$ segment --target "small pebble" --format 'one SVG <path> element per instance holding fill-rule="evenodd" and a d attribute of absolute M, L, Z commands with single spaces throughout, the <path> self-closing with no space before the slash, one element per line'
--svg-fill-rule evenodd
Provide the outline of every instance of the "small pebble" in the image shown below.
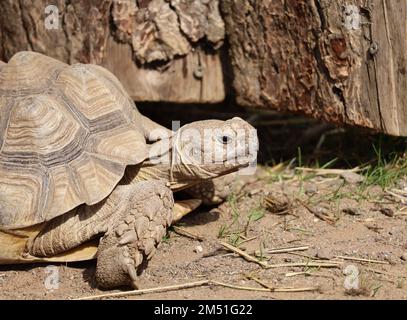
<path fill-rule="evenodd" d="M 249 191 L 250 196 L 256 195 L 257 194 L 261 192 L 262 190 L 257 188 Z"/>
<path fill-rule="evenodd" d="M 389 217 L 393 217 L 394 215 L 394 211 L 392 209 L 388 208 L 382 208 L 381 207 L 380 212 L 383 214 Z"/>
<path fill-rule="evenodd" d="M 309 184 L 305 186 L 305 194 L 309 195 L 313 195 L 317 193 L 318 193 L 318 189 L 316 185 L 314 184 Z"/>
<path fill-rule="evenodd" d="M 404 261 L 407 261 L 407 252 L 405 253 L 403 253 L 400 258 Z"/>
<path fill-rule="evenodd" d="M 388 255 L 384 257 L 384 261 L 385 259 L 388 263 L 389 262 L 390 265 L 396 265 L 397 263 L 396 259 L 392 256 L 390 255 Z"/>
<path fill-rule="evenodd" d="M 341 175 L 342 178 L 349 184 L 355 184 L 360 183 L 364 181 L 364 177 L 354 172 L 343 172 Z"/>
<path fill-rule="evenodd" d="M 333 257 L 332 253 L 328 250 L 323 248 L 318 250 L 315 256 L 320 259 L 325 260 L 331 260 Z"/>
<path fill-rule="evenodd" d="M 196 246 L 194 251 L 197 253 L 199 253 L 203 252 L 203 247 L 201 245 L 197 245 L 199 246 Z"/>
<path fill-rule="evenodd" d="M 347 214 L 350 215 L 354 216 L 358 216 L 362 215 L 362 214 L 358 208 L 350 207 L 346 208 L 345 207 L 342 211 Z"/>

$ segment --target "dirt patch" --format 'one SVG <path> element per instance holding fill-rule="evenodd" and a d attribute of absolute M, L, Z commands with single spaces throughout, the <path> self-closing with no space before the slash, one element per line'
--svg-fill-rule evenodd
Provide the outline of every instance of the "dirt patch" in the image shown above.
<path fill-rule="evenodd" d="M 280 289 L 316 288 L 316 291 L 294 292 L 262 292 L 241 290 L 212 285 L 140 296 L 149 299 L 369 299 L 407 299 L 407 265 L 406 261 L 407 245 L 407 211 L 400 198 L 385 192 L 378 186 L 363 187 L 357 183 L 349 183 L 339 174 L 319 176 L 312 173 L 300 176 L 289 169 L 277 172 L 261 167 L 256 177 L 244 178 L 245 186 L 230 197 L 228 201 L 216 208 L 204 208 L 184 218 L 177 226 L 194 235 L 202 237 L 202 241 L 183 236 L 171 230 L 140 277 L 141 288 L 151 288 L 210 279 L 240 287 L 263 288 L 267 286 Z M 0 271 L 0 299 L 68 299 L 106 293 L 95 288 L 94 274 L 95 262 L 85 262 L 73 264 L 51 266 L 1 266 Z M 221 240 L 270 265 L 285 264 L 289 266 L 266 269 L 227 250 L 221 245 Z M 329 262 L 338 263 L 332 268 L 303 266 L 297 267 L 288 264 L 310 262 L 323 264 Z M 346 286 L 353 279 L 343 273 L 357 270 L 359 287 Z M 49 276 L 57 271 L 59 276 L 59 288 L 53 289 Z M 268 253 L 272 249 L 291 248 L 295 251 L 283 253 Z M 400 181 L 399 188 L 405 187 L 405 182 Z M 141 297 L 130 296 L 123 299 L 136 299 Z M 306 250 L 294 250 L 304 246 Z M 351 259 L 365 259 L 369 262 Z"/>
<path fill-rule="evenodd" d="M 170 128 L 172 119 L 180 120 L 182 125 L 191 121 L 212 118 L 224 119 L 239 116 L 253 123 L 258 130 L 260 142 L 259 161 L 262 165 L 254 177 L 239 178 L 236 185 L 245 187 L 236 189 L 227 202 L 215 208 L 202 208 L 184 218 L 176 226 L 203 238 L 203 242 L 177 234 L 173 228 L 161 244 L 156 254 L 140 276 L 141 288 L 152 288 L 211 279 L 236 286 L 262 289 L 266 286 L 282 289 L 315 288 L 319 290 L 300 292 L 266 292 L 241 290 L 214 285 L 139 296 L 127 296 L 122 299 L 363 299 L 407 299 L 407 218 L 406 214 L 407 170 L 405 155 L 400 166 L 391 154 L 401 154 L 407 150 L 406 139 L 396 139 L 350 128 L 337 128 L 314 120 L 273 113 L 253 113 L 227 105 L 206 106 L 164 105 L 140 105 L 142 113 Z M 94 276 L 95 261 L 60 265 L 0 266 L 0 299 L 68 299 L 119 291 L 101 291 L 96 288 Z M 223 248 L 221 241 L 231 244 L 267 264 L 279 264 L 308 263 L 308 266 L 295 267 L 265 268 Z M 373 166 L 361 176 L 348 171 L 322 175 L 318 172 L 293 170 L 297 167 L 331 167 L 348 169 L 369 164 Z M 283 253 L 268 253 L 270 249 L 289 248 L 307 247 L 306 249 Z M 358 272 L 359 287 L 352 289 L 352 278 L 343 273 Z M 332 268 L 310 267 L 310 263 L 329 263 L 339 264 Z M 52 275 L 59 275 L 59 289 L 52 289 Z M 363 259 L 371 261 L 346 260 L 337 257 Z M 278 163 L 284 163 L 283 167 L 273 167 Z M 392 169 L 385 169 L 388 163 Z M 351 285 L 346 289 L 345 282 Z"/>

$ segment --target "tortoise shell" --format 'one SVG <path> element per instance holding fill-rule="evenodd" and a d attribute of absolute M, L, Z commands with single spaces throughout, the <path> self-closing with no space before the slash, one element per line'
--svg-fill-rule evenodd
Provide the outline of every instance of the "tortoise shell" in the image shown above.
<path fill-rule="evenodd" d="M 20 52 L 13 56 L 9 62 L 0 66 L 0 226 L 6 228 L 15 228 L 37 224 L 61 215 L 84 203 L 91 205 L 99 202 L 108 196 L 123 176 L 126 166 L 141 163 L 147 156 L 147 145 L 139 125 L 134 121 L 137 110 L 121 85 L 114 75 L 99 66 L 78 64 L 70 66 L 46 56 L 32 52 Z"/>

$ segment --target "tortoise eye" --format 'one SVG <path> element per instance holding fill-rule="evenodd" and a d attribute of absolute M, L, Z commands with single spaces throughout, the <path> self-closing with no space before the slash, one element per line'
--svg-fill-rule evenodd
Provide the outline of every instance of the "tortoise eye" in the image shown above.
<path fill-rule="evenodd" d="M 232 137 L 228 135 L 224 135 L 226 134 L 219 136 L 218 139 L 221 143 L 226 144 L 230 143 L 232 141 Z"/>

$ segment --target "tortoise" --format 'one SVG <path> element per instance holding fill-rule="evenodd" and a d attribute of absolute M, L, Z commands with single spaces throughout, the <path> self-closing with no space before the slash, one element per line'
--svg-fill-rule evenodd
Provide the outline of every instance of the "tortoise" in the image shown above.
<path fill-rule="evenodd" d="M 19 52 L 13 56 L 7 64 L 0 63 L 0 264 L 43 262 L 66 262 L 97 259 L 95 278 L 101 288 L 111 288 L 130 285 L 138 288 L 138 272 L 153 255 L 168 226 L 199 205 L 199 198 L 174 204 L 173 192 L 197 185 L 201 182 L 233 172 L 247 166 L 256 158 L 258 141 L 254 128 L 244 120 L 235 118 L 226 121 L 208 120 L 193 122 L 173 132 L 152 121 L 140 113 L 115 76 L 103 67 L 90 64 L 66 64 L 36 52 Z M 187 137 L 200 137 L 203 145 Z"/>

